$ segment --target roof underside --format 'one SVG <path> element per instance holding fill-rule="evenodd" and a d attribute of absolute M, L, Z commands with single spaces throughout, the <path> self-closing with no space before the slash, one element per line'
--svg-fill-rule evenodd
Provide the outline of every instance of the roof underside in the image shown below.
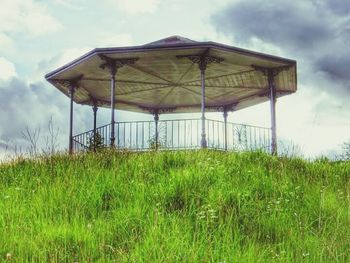
<path fill-rule="evenodd" d="M 96 49 L 76 60 L 46 75 L 46 79 L 62 92 L 68 96 L 68 86 L 61 80 L 68 80 L 83 76 L 74 95 L 74 101 L 79 104 L 92 105 L 95 100 L 100 107 L 110 107 L 110 75 L 109 71 L 100 67 L 104 62 L 99 55 L 104 55 L 112 59 L 125 58 L 139 58 L 134 64 L 125 66 L 119 69 L 116 75 L 116 91 L 115 95 L 116 109 L 143 112 L 156 109 L 166 112 L 200 112 L 201 98 L 201 91 L 200 72 L 197 64 L 186 58 L 180 59 L 176 56 L 205 54 L 215 57 L 224 59 L 221 63 L 209 63 L 205 72 L 206 76 L 206 106 L 208 111 L 217 111 L 223 106 L 234 105 L 234 110 L 245 108 L 268 100 L 268 84 L 267 77 L 254 67 L 274 68 L 285 67 L 275 78 L 275 84 L 278 97 L 295 92 L 297 88 L 296 77 L 296 65 L 295 61 L 249 51 L 211 42 L 197 42 L 179 37 L 171 37 L 141 46 L 117 48 Z"/>

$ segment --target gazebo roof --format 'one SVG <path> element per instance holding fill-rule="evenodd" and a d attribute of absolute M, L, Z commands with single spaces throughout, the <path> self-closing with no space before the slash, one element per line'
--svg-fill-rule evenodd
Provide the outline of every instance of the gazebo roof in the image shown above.
<path fill-rule="evenodd" d="M 75 60 L 47 74 L 45 78 L 68 97 L 68 87 L 64 81 L 80 77 L 77 90 L 74 95 L 74 101 L 79 104 L 93 105 L 94 100 L 100 107 L 110 107 L 110 74 L 108 70 L 100 68 L 105 62 L 102 57 L 114 59 L 139 58 L 134 64 L 124 66 L 118 69 L 116 76 L 115 109 L 139 112 L 157 110 L 165 112 L 199 112 L 201 105 L 201 88 L 200 71 L 197 64 L 188 59 L 180 57 L 191 55 L 199 55 L 203 54 L 222 59 L 221 63 L 209 63 L 205 72 L 206 82 L 206 91 L 205 98 L 207 111 L 216 111 L 225 105 L 236 111 L 268 100 L 269 89 L 267 77 L 261 69 L 281 69 L 275 78 L 276 93 L 278 97 L 295 92 L 297 88 L 296 61 L 251 51 L 213 42 L 198 42 L 178 36 L 174 36 L 139 46 L 108 48 L 97 48 Z"/>

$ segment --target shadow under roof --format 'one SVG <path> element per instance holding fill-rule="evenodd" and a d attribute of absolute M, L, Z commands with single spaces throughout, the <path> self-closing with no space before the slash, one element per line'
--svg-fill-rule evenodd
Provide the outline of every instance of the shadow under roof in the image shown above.
<path fill-rule="evenodd" d="M 74 101 L 79 104 L 92 105 L 95 100 L 100 107 L 110 107 L 110 72 L 99 67 L 105 62 L 99 56 L 103 55 L 113 59 L 126 58 L 139 58 L 134 64 L 125 66 L 119 69 L 116 75 L 115 109 L 139 112 L 146 112 L 153 108 L 166 112 L 200 112 L 201 104 L 201 89 L 200 72 L 198 65 L 185 58 L 180 59 L 176 56 L 195 55 L 200 55 L 207 51 L 207 55 L 224 59 L 221 63 L 209 63 L 206 70 L 206 91 L 205 98 L 207 111 L 217 111 L 227 105 L 234 105 L 234 111 L 255 105 L 268 100 L 269 89 L 267 77 L 255 66 L 266 68 L 285 68 L 275 78 L 275 86 L 278 97 L 292 93 L 297 90 L 297 84 L 296 61 L 275 56 L 260 53 L 212 42 L 198 42 L 178 36 L 174 36 L 139 46 L 109 48 L 97 48 L 75 60 L 47 74 L 45 78 L 68 97 L 68 86 L 64 84 L 64 80 L 70 80 L 82 76 L 74 96 Z"/>

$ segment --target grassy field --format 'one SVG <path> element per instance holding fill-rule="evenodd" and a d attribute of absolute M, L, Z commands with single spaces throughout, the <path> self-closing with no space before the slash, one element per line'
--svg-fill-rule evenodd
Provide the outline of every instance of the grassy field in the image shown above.
<path fill-rule="evenodd" d="M 62 155 L 35 161 L 23 160 L 0 166 L 0 261 L 25 262 L 199 262 L 350 262 L 350 163 L 341 162 L 333 163 L 326 160 L 311 161 L 274 157 L 261 153 L 226 153 L 211 151 L 195 151 L 132 153 L 118 153 L 109 151 L 96 154 L 85 154 L 72 157 Z"/>

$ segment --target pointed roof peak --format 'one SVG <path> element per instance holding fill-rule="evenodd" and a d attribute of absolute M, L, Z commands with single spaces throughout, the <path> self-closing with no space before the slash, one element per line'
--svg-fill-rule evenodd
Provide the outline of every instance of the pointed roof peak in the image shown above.
<path fill-rule="evenodd" d="M 164 45 L 181 44 L 194 43 L 198 42 L 181 36 L 174 35 L 174 36 L 167 37 L 156 41 L 145 44 L 146 46 L 153 45 Z"/>

